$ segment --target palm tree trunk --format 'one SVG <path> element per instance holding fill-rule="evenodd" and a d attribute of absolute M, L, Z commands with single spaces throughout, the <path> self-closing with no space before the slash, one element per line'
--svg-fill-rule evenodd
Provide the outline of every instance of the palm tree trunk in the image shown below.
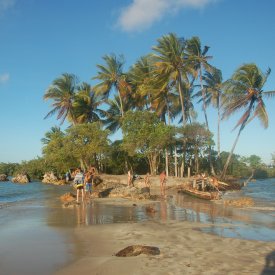
<path fill-rule="evenodd" d="M 229 155 L 224 166 L 223 171 L 221 175 L 221 176 L 222 181 L 225 177 L 229 164 L 233 154 L 235 148 L 241 133 L 241 130 L 242 132 L 243 127 L 241 127 L 236 138 L 231 150 Z"/>
<path fill-rule="evenodd" d="M 203 109 L 205 120 L 206 126 L 208 131 L 209 131 L 209 127 L 207 115 L 206 108 L 205 93 L 202 81 L 202 67 L 200 64 L 200 84 L 202 93 L 203 105 Z M 209 163 L 211 174 L 214 175 L 216 174 L 213 166 L 212 159 L 212 149 L 210 144 L 208 149 L 209 151 Z"/>
<path fill-rule="evenodd" d="M 182 85 L 182 81 L 181 76 L 179 71 L 178 82 L 178 91 L 180 96 L 180 100 L 181 104 L 182 112 L 183 125 L 184 127 L 186 122 L 185 115 L 184 101 L 183 90 Z"/>
<path fill-rule="evenodd" d="M 217 103 L 218 107 L 217 105 L 218 109 L 218 116 L 217 131 L 217 146 L 218 156 L 218 160 L 220 157 L 220 123 L 221 119 L 220 114 L 220 101 L 218 96 L 217 102 L 218 101 Z"/>
<path fill-rule="evenodd" d="M 177 171 L 178 173 L 177 168 L 178 164 L 177 163 L 177 148 L 175 144 L 175 150 L 174 155 L 175 153 L 174 158 L 174 160 L 175 164 L 174 162 L 175 168 L 175 177 L 179 176 L 178 175 Z"/>
<path fill-rule="evenodd" d="M 121 95 L 119 90 L 118 89 L 118 93 L 120 104 L 120 106 L 121 116 L 124 117 L 124 113 L 122 99 Z"/>

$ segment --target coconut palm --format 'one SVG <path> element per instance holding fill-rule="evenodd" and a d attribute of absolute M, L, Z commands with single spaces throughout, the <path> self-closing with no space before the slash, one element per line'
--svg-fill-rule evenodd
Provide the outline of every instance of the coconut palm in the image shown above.
<path fill-rule="evenodd" d="M 100 121 L 101 119 L 104 115 L 104 111 L 99 108 L 99 106 L 103 103 L 102 98 L 101 96 L 96 94 L 95 92 L 91 90 L 91 86 L 88 84 L 84 82 L 79 86 L 78 91 L 75 96 L 75 98 L 73 104 L 73 116 L 74 116 L 77 123 L 87 123 L 91 122 Z"/>
<path fill-rule="evenodd" d="M 104 119 L 103 122 L 107 129 L 114 133 L 121 128 L 122 118 L 120 108 L 120 101 L 119 96 L 115 95 L 114 99 L 108 99 L 106 102 L 108 106 L 108 108 L 105 112 L 104 110 L 105 121 Z M 124 108 L 125 114 L 129 109 L 130 111 L 131 104 L 128 102 L 124 102 Z"/>
<path fill-rule="evenodd" d="M 57 119 L 61 119 L 61 124 L 63 124 L 66 118 L 70 115 L 73 124 L 76 124 L 76 121 L 73 115 L 73 101 L 74 99 L 78 81 L 76 76 L 73 74 L 64 73 L 59 77 L 54 80 L 50 86 L 46 91 L 44 95 L 44 100 L 53 100 L 52 104 L 53 108 L 45 117 L 45 119 L 57 113 Z"/>
<path fill-rule="evenodd" d="M 255 64 L 251 63 L 252 64 L 245 64 L 241 66 L 236 70 L 231 79 L 227 80 L 224 85 L 225 90 L 227 98 L 223 105 L 224 112 L 223 113 L 222 118 L 226 118 L 238 111 L 244 111 L 241 117 L 237 123 L 234 129 L 239 128 L 238 133 L 231 150 L 223 169 L 221 176 L 221 178 L 224 178 L 234 150 L 239 138 L 241 133 L 244 129 L 247 124 L 256 117 L 259 119 L 263 127 L 266 128 L 268 127 L 268 115 L 265 108 L 265 104 L 263 100 L 264 97 L 270 97 L 275 95 L 275 91 L 263 91 L 263 88 L 266 82 L 271 71 L 269 68 L 266 73 L 263 73 Z"/>
<path fill-rule="evenodd" d="M 211 71 L 212 67 L 208 62 L 212 57 L 213 56 L 208 56 L 206 55 L 210 47 L 206 46 L 202 49 L 201 44 L 199 37 L 192 37 L 191 39 L 187 40 L 186 47 L 186 52 L 188 56 L 188 59 L 191 65 L 194 70 L 196 79 L 198 77 L 200 81 L 201 91 L 203 102 L 203 111 L 204 113 L 206 126 L 209 131 L 209 129 L 208 120 L 206 110 L 205 93 L 203 85 L 203 71 Z"/>
<path fill-rule="evenodd" d="M 119 103 L 120 113 L 123 118 L 124 114 L 123 98 L 126 98 L 131 89 L 129 84 L 127 81 L 127 77 L 125 73 L 123 73 L 123 67 L 124 63 L 123 56 L 118 56 L 114 55 L 108 55 L 102 56 L 106 64 L 104 65 L 96 65 L 99 70 L 97 74 L 93 79 L 101 81 L 94 87 L 95 93 L 102 94 L 105 98 L 109 98 L 112 89 L 116 90 L 119 98 Z"/>
<path fill-rule="evenodd" d="M 50 131 L 49 131 L 45 133 L 45 137 L 41 139 L 41 142 L 45 145 L 49 144 L 51 140 L 52 140 L 58 137 L 64 137 L 64 131 L 63 133 L 59 126 L 55 126 L 53 127 L 51 127 Z"/>
<path fill-rule="evenodd" d="M 205 103 L 207 108 L 210 104 L 217 109 L 217 144 L 218 158 L 220 155 L 220 124 L 221 118 L 220 114 L 221 108 L 221 104 L 223 96 L 222 85 L 223 85 L 222 80 L 222 72 L 215 68 L 210 72 L 205 72 L 203 77 L 205 94 Z M 202 89 L 194 95 L 200 97 L 199 103 L 203 100 L 202 95 Z"/>
<path fill-rule="evenodd" d="M 186 77 L 187 67 L 185 51 L 185 41 L 174 34 L 170 32 L 170 34 L 162 36 L 158 41 L 158 45 L 153 47 L 153 49 L 155 52 L 153 55 L 155 62 L 154 61 L 155 71 L 156 77 L 167 79 L 168 82 L 164 84 L 164 88 L 168 86 L 166 84 L 173 83 L 177 89 L 180 98 L 183 126 L 186 122 L 185 111 L 185 102 L 183 83 L 183 79 Z"/>
<path fill-rule="evenodd" d="M 140 58 L 130 69 L 128 73 L 129 80 L 131 84 L 132 90 L 132 95 L 134 107 L 139 110 L 150 109 L 150 99 L 152 95 L 153 90 L 155 89 L 154 84 L 156 82 L 153 76 L 151 56 L 147 55 Z"/>

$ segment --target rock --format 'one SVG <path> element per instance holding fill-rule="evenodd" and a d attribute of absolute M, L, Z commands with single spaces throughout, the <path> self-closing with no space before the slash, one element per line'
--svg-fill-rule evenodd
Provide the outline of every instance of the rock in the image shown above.
<path fill-rule="evenodd" d="M 149 205 L 150 206 L 147 206 L 145 207 L 146 213 L 151 214 L 153 214 L 157 212 L 155 208 L 154 207 Z"/>
<path fill-rule="evenodd" d="M 71 202 L 75 200 L 76 198 L 77 197 L 73 194 L 69 192 L 67 193 L 66 193 L 60 197 L 60 200 L 64 203 Z"/>
<path fill-rule="evenodd" d="M 115 256 L 122 257 L 124 257 L 137 256 L 141 254 L 150 255 L 159 255 L 160 253 L 160 251 L 158 247 L 149 246 L 137 245 L 131 245 L 121 250 L 115 254 Z"/>
<path fill-rule="evenodd" d="M 9 181 L 9 180 L 6 174 L 0 174 L 0 181 Z"/>
<path fill-rule="evenodd" d="M 30 176 L 29 178 L 28 174 L 24 173 L 22 174 L 18 174 L 10 180 L 14 183 L 29 183 L 30 181 Z"/>
<path fill-rule="evenodd" d="M 44 174 L 42 181 L 43 183 L 47 183 L 57 185 L 62 185 L 66 184 L 66 181 L 64 179 L 60 179 L 52 172 L 48 172 Z"/>

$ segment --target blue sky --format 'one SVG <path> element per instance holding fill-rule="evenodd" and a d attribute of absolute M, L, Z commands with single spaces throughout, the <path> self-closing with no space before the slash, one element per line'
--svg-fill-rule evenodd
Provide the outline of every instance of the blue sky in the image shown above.
<path fill-rule="evenodd" d="M 43 119 L 51 108 L 50 103 L 43 101 L 44 92 L 54 79 L 66 72 L 76 74 L 81 81 L 96 84 L 91 78 L 96 75 L 96 64 L 103 64 L 102 57 L 106 54 L 123 54 L 126 60 L 125 71 L 141 56 L 151 52 L 152 46 L 157 45 L 157 38 L 174 31 L 180 37 L 188 38 L 199 36 L 203 45 L 210 46 L 209 54 L 213 56 L 211 63 L 222 70 L 224 80 L 229 78 L 236 69 L 244 63 L 254 62 L 265 72 L 269 66 L 272 71 L 264 90 L 275 90 L 275 20 L 274 16 L 275 1 L 265 0 L 152 0 L 105 0 L 101 1 L 77 0 L 0 0 L 0 128 L 0 162 L 19 162 L 41 156 L 41 139 L 52 126 L 59 125 L 55 118 Z M 275 98 L 266 102 L 270 120 L 268 129 L 264 130 L 256 119 L 244 129 L 234 153 L 246 156 L 253 154 L 259 155 L 266 164 L 271 162 L 271 153 L 275 153 Z M 238 117 L 233 117 L 221 124 L 221 150 L 229 151 L 237 134 L 236 130 L 232 131 Z M 216 115 L 215 110 L 209 109 L 210 130 L 215 131 Z M 203 117 L 199 116 L 199 121 L 203 123 Z"/>

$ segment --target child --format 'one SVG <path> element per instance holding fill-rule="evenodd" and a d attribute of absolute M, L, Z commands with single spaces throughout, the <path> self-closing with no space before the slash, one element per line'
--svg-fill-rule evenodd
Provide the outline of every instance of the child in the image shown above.
<path fill-rule="evenodd" d="M 84 200 L 84 175 L 80 168 L 78 168 L 77 170 L 76 168 L 76 173 L 74 179 L 74 184 L 76 185 L 77 193 L 77 203 L 79 203 L 79 193 L 81 189 L 82 197 L 82 203 Z"/>

